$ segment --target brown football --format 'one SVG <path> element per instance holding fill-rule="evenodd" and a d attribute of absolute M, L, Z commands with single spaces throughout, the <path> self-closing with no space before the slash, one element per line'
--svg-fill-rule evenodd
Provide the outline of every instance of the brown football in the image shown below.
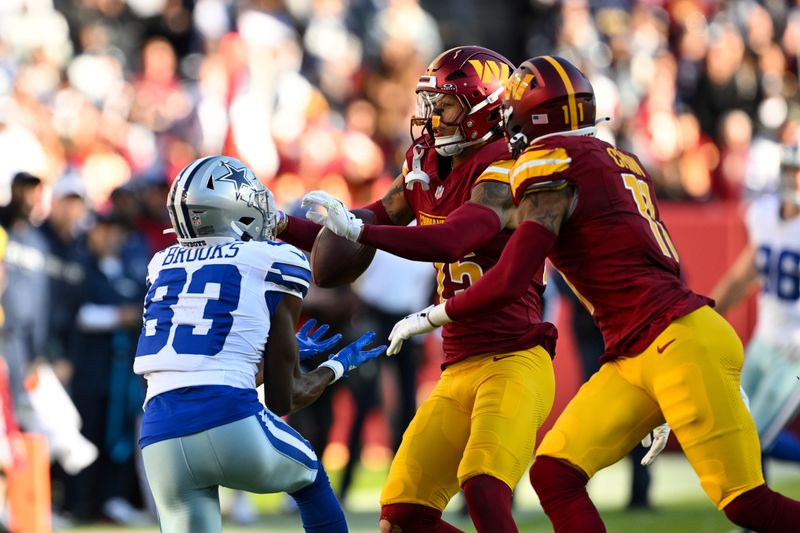
<path fill-rule="evenodd" d="M 312 247 L 310 263 L 314 282 L 321 288 L 332 288 L 352 283 L 369 267 L 377 249 L 362 244 L 353 242 L 338 236 L 326 228 L 322 228 L 317 235 Z M 352 212 L 366 223 L 374 223 L 374 214 L 368 210 L 359 209 Z"/>

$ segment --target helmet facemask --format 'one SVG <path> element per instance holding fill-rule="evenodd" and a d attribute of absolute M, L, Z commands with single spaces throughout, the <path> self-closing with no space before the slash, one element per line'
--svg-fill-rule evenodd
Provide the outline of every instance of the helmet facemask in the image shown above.
<path fill-rule="evenodd" d="M 458 96 L 435 91 L 417 91 L 417 107 L 415 115 L 411 118 L 411 134 L 415 144 L 420 144 L 425 148 L 434 147 L 439 155 L 445 157 L 451 157 L 460 153 L 463 149 L 471 144 L 466 139 L 462 124 L 468 112 L 468 108 Z M 436 134 L 445 129 L 450 129 L 455 131 L 448 135 Z M 415 127 L 422 128 L 422 132 L 415 136 Z"/>
<path fill-rule="evenodd" d="M 265 187 L 262 184 L 260 188 L 256 187 L 252 188 L 248 196 L 242 200 L 246 202 L 248 207 L 252 208 L 261 214 L 261 221 L 252 217 L 242 217 L 237 220 L 231 220 L 231 226 L 243 239 L 245 232 L 253 241 L 274 240 L 277 223 L 277 210 L 274 203 L 274 198 L 271 192 Z"/>

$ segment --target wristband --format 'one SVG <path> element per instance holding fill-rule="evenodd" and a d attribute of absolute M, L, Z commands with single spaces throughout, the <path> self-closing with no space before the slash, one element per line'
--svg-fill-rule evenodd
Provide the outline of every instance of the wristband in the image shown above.
<path fill-rule="evenodd" d="M 447 314 L 445 308 L 445 304 L 439 304 L 433 307 L 432 307 L 427 316 L 428 322 L 434 327 L 438 327 L 448 323 L 453 322 Z"/>
<path fill-rule="evenodd" d="M 344 374 L 344 367 L 342 363 L 334 359 L 330 359 L 325 361 L 318 366 L 318 368 L 324 367 L 328 367 L 332 370 L 334 374 L 334 378 L 330 384 L 332 384 L 339 380 Z"/>

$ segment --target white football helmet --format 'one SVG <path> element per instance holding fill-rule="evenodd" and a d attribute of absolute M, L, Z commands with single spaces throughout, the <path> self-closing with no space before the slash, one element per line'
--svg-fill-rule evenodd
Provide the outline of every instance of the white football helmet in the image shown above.
<path fill-rule="evenodd" d="M 193 161 L 180 172 L 172 184 L 167 201 L 167 207 L 173 228 L 181 244 L 192 246 L 210 245 L 232 240 L 266 240 L 274 238 L 277 219 L 277 211 L 272 194 L 241 161 L 231 157 L 219 156 L 210 156 Z"/>

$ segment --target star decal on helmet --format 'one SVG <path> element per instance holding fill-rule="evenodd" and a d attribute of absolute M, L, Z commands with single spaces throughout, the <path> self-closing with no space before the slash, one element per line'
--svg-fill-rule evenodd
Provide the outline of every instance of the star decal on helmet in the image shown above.
<path fill-rule="evenodd" d="M 252 183 L 246 176 L 246 169 L 245 167 L 238 169 L 231 167 L 227 161 L 221 161 L 220 164 L 226 168 L 229 174 L 215 178 L 215 183 L 222 182 L 231 182 L 236 188 L 236 199 L 240 201 L 243 188 L 252 189 Z"/>

